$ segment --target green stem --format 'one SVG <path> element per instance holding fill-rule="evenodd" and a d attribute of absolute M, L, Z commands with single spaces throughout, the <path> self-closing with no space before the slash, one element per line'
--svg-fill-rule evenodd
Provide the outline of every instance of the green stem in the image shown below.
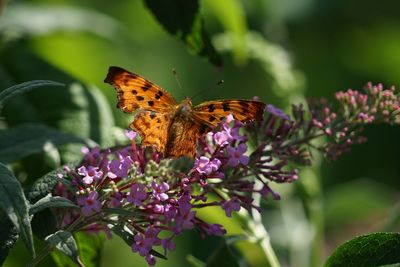
<path fill-rule="evenodd" d="M 311 241 L 310 260 L 310 266 L 313 267 L 321 266 L 323 261 L 324 249 L 324 227 L 322 191 L 321 187 L 319 169 L 321 164 L 315 164 L 312 168 L 308 168 L 308 173 L 304 173 L 306 169 L 303 170 L 302 180 L 301 178 L 298 182 L 303 187 L 304 193 L 299 195 L 301 196 L 306 210 L 308 210 L 309 218 L 309 222 L 311 227 L 314 231 L 314 235 Z"/>
<path fill-rule="evenodd" d="M 54 248 L 54 246 L 49 244 L 49 245 L 46 246 L 32 261 L 27 264 L 27 267 L 33 267 L 35 266 L 45 258 Z"/>
<path fill-rule="evenodd" d="M 313 226 L 315 230 L 315 235 L 312 243 L 311 256 L 311 267 L 321 266 L 323 261 L 324 247 L 324 224 L 322 210 L 321 198 L 316 198 L 311 201 L 310 206 L 310 221 Z"/>
<path fill-rule="evenodd" d="M 269 234 L 265 228 L 262 222 L 262 217 L 258 210 L 252 209 L 252 216 L 253 220 L 249 220 L 249 225 L 248 229 L 252 229 L 254 235 L 257 240 L 259 240 L 259 243 L 266 257 L 270 267 L 279 267 L 281 266 L 275 253 L 272 247 Z M 260 203 L 261 198 L 260 194 L 253 194 L 254 202 L 258 206 Z M 263 185 L 261 181 L 255 180 L 255 187 L 262 187 Z"/>
<path fill-rule="evenodd" d="M 270 267 L 279 267 L 281 266 L 275 253 L 270 242 L 270 237 L 268 233 L 262 223 L 254 222 L 254 225 L 251 227 L 253 228 L 255 237 L 259 240 L 259 243 L 261 247 L 264 252 Z"/>

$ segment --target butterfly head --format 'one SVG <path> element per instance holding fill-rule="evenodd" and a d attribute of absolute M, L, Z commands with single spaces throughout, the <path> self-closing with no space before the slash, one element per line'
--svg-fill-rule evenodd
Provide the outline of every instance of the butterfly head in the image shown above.
<path fill-rule="evenodd" d="M 180 112 L 184 114 L 185 114 L 189 113 L 192 109 L 192 103 L 190 98 L 187 98 L 181 102 L 178 106 L 177 108 L 179 113 Z"/>

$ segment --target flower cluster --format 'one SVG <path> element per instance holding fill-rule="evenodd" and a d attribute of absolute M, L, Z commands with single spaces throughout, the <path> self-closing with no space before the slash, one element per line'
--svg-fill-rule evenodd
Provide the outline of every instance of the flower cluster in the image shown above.
<path fill-rule="evenodd" d="M 133 250 L 145 258 L 149 265 L 154 265 L 157 257 L 161 257 L 175 248 L 173 240 L 185 230 L 195 229 L 202 235 L 222 235 L 226 232 L 222 225 L 206 222 L 197 216 L 198 209 L 214 206 L 220 207 L 228 217 L 242 208 L 260 210 L 259 205 L 252 200 L 255 193 L 265 198 L 271 196 L 274 200 L 281 197 L 269 187 L 271 182 L 288 183 L 298 179 L 298 172 L 291 163 L 304 164 L 311 164 L 311 150 L 315 148 L 321 151 L 327 156 L 334 159 L 349 150 L 350 146 L 365 140 L 361 135 L 363 125 L 376 122 L 399 123 L 399 97 L 394 94 L 394 88 L 384 90 L 381 85 L 373 86 L 369 84 L 363 93 L 352 90 L 335 94 L 340 106 L 335 113 L 326 100 L 310 101 L 308 112 L 301 105 L 293 106 L 293 118 L 271 105 L 267 105 L 263 121 L 244 125 L 230 116 L 200 140 L 198 155 L 187 171 L 183 171 L 173 165 L 173 161 L 148 148 L 144 149 L 135 143 L 136 133 L 128 130 L 125 135 L 133 142 L 131 146 L 119 146 L 102 150 L 95 148 L 81 150 L 85 155 L 80 165 L 73 169 L 66 168 L 66 179 L 70 184 L 56 186 L 54 194 L 68 198 L 81 206 L 80 212 L 69 211 L 63 215 L 60 228 L 69 227 L 73 231 L 83 230 L 113 232 L 118 235 L 131 237 L 127 241 Z M 325 142 L 318 146 L 312 144 L 312 140 L 325 136 Z M 163 254 L 156 251 L 162 247 Z"/>

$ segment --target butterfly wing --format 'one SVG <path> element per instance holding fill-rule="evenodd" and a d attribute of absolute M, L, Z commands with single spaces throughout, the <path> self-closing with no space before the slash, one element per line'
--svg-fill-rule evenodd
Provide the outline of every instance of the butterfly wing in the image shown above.
<path fill-rule="evenodd" d="M 187 156 L 192 158 L 196 155 L 197 140 L 214 126 L 223 120 L 231 113 L 234 117 L 234 118 L 242 122 L 245 122 L 261 120 L 265 109 L 265 104 L 257 101 L 241 100 L 222 100 L 218 101 L 213 101 L 205 102 L 193 108 L 189 116 L 184 113 L 180 113 L 176 114 L 171 122 L 168 132 L 168 137 L 166 149 L 166 156 L 173 157 Z"/>
<path fill-rule="evenodd" d="M 144 110 L 136 114 L 134 120 L 131 124 L 130 127 L 138 132 L 142 138 L 142 146 L 155 146 L 159 152 L 163 154 L 166 157 L 173 157 L 177 158 L 183 156 L 194 157 L 196 152 L 197 139 L 205 132 L 205 129 L 201 127 L 193 120 L 189 117 L 179 114 L 176 117 L 174 113 L 165 113 L 163 114 L 152 111 L 148 111 Z"/>
<path fill-rule="evenodd" d="M 165 157 L 173 157 L 177 158 L 182 156 L 186 156 L 191 158 L 195 157 L 197 145 L 197 140 L 205 130 L 194 120 L 190 117 L 182 114 L 177 114 L 179 115 L 175 116 L 170 126 L 168 133 L 168 140 L 165 152 Z"/>
<path fill-rule="evenodd" d="M 199 125 L 204 125 L 216 126 L 220 122 L 226 118 L 231 113 L 235 119 L 241 121 L 241 122 L 258 121 L 262 120 L 262 118 L 266 104 L 262 102 L 258 101 L 246 100 L 217 100 L 215 101 L 209 101 L 202 103 L 197 106 L 193 108 L 192 116 L 196 121 L 200 122 Z"/>
<path fill-rule="evenodd" d="M 163 154 L 165 154 L 166 146 L 167 145 L 168 131 L 171 118 L 174 115 L 171 113 L 158 113 L 154 111 L 143 110 L 143 111 L 136 113 L 134 121 L 130 125 L 130 127 L 139 133 L 142 139 L 142 147 L 151 146 L 155 146 L 157 150 Z"/>
<path fill-rule="evenodd" d="M 118 102 L 117 107 L 127 113 L 131 113 L 137 109 L 142 109 L 161 112 L 169 111 L 177 104 L 174 98 L 165 90 L 137 74 L 132 73 L 120 67 L 111 66 L 105 79 L 104 82 L 111 84 L 117 90 L 118 96 Z"/>

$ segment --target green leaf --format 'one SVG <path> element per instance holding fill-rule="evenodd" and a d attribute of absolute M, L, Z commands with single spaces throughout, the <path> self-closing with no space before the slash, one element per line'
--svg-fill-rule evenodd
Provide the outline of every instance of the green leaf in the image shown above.
<path fill-rule="evenodd" d="M 4 12 L 0 28 L 1 34 L 6 36 L 11 33 L 12 37 L 39 36 L 48 35 L 57 32 L 65 32 L 69 31 L 76 32 L 87 32 L 112 41 L 116 40 L 127 39 L 129 32 L 122 24 L 112 17 L 96 11 L 94 9 L 82 8 L 70 5 L 36 5 L 26 2 L 19 2 L 7 7 L 7 12 Z M 25 20 L 28 16 L 31 20 Z M 33 20 L 38 23 L 32 23 Z"/>
<path fill-rule="evenodd" d="M 114 121 L 110 105 L 100 90 L 94 86 L 87 86 L 61 70 L 56 68 L 32 53 L 32 49 L 26 41 L 15 42 L 0 49 L 0 67 L 6 75 L 6 80 L 0 80 L 0 87 L 6 87 L 10 84 L 39 78 L 49 80 L 56 80 L 66 84 L 65 90 L 58 90 L 52 86 L 38 90 L 34 90 L 9 100 L 2 113 L 9 127 L 27 123 L 40 123 L 87 140 L 92 140 L 101 146 L 110 145 Z M 72 162 L 81 158 L 80 145 L 69 144 L 58 149 L 60 150 L 61 162 Z M 44 172 L 38 172 L 34 167 L 28 168 L 24 166 L 24 171 L 31 176 L 39 176 Z"/>
<path fill-rule="evenodd" d="M 205 0 L 201 3 L 208 9 L 214 13 L 216 19 L 218 19 L 231 39 L 232 43 L 232 47 L 234 59 L 237 64 L 242 65 L 246 62 L 247 58 L 246 35 L 247 31 L 246 18 L 244 8 L 242 3 L 238 0 L 217 1 L 213 0 Z"/>
<path fill-rule="evenodd" d="M 228 242 L 222 239 L 220 244 L 216 251 L 212 254 L 210 258 L 207 260 L 206 267 L 215 267 L 226 266 L 239 267 L 238 261 L 237 260 L 233 252 L 231 247 L 228 244 Z"/>
<path fill-rule="evenodd" d="M 84 232 L 77 232 L 73 234 L 78 246 L 79 257 L 84 267 L 96 267 L 101 265 L 101 260 L 102 250 L 104 243 L 105 239 L 103 234 L 98 235 L 88 234 Z M 51 255 L 58 266 L 63 267 L 75 267 L 76 265 L 66 256 L 58 251 L 53 251 Z"/>
<path fill-rule="evenodd" d="M 192 267 L 204 267 L 205 265 L 205 263 L 200 260 L 192 255 L 188 255 L 187 254 L 186 259 Z"/>
<path fill-rule="evenodd" d="M 49 195 L 39 200 L 33 205 L 30 207 L 29 212 L 30 214 L 34 214 L 38 212 L 47 208 L 54 207 L 63 207 L 76 208 L 80 208 L 72 202 L 70 200 L 63 197 L 55 196 L 53 196 Z"/>
<path fill-rule="evenodd" d="M 58 230 L 59 230 L 59 223 L 57 220 L 56 216 L 51 210 L 47 209 L 45 209 L 35 214 L 32 219 L 31 223 L 34 235 L 44 241 L 46 237 L 54 233 Z"/>
<path fill-rule="evenodd" d="M 78 252 L 78 248 L 75 240 L 73 236 L 70 232 L 62 230 L 60 230 L 53 234 L 48 236 L 45 240 L 49 243 L 55 246 L 55 247 L 66 255 L 73 261 L 80 266 L 83 266 L 79 258 Z"/>
<path fill-rule="evenodd" d="M 52 81 L 46 80 L 33 80 L 35 81 L 30 81 L 15 85 L 4 90 L 0 92 L 0 107 L 4 105 L 7 100 L 15 96 L 26 92 L 34 89 L 46 86 L 65 86 L 64 84 Z"/>
<path fill-rule="evenodd" d="M 46 196 L 53 191 L 54 186 L 59 182 L 61 182 L 68 187 L 69 181 L 57 176 L 66 174 L 65 167 L 73 169 L 77 166 L 77 163 L 71 163 L 50 172 L 41 177 L 42 178 L 37 179 L 33 185 L 27 189 L 25 193 L 30 202 L 35 202 L 42 198 Z"/>
<path fill-rule="evenodd" d="M 9 251 L 14 245 L 17 241 L 19 236 L 17 227 L 12 223 L 2 210 L 0 210 L 0 237 L 1 235 L 0 242 L 0 265 L 1 267 L 3 263 L 8 255 Z"/>
<path fill-rule="evenodd" d="M 29 204 L 24 195 L 21 185 L 12 172 L 8 170 L 6 166 L 0 163 L 0 203 L 3 209 L 17 229 L 23 241 L 30 251 L 33 256 L 35 256 L 35 251 L 33 242 L 33 238 L 28 209 Z"/>
<path fill-rule="evenodd" d="M 328 259 L 325 265 L 326 267 L 341 266 L 355 267 L 389 265 L 388 264 L 400 263 L 400 234 L 387 232 L 388 233 L 375 233 L 357 237 L 339 246 Z"/>
<path fill-rule="evenodd" d="M 46 146 L 57 146 L 69 143 L 81 143 L 86 144 L 86 142 L 81 138 L 68 134 L 62 133 L 57 130 L 38 124 L 27 124 L 25 125 L 21 125 L 17 127 L 3 130 L 0 130 L 0 161 L 6 163 L 10 163 L 26 156 L 46 150 Z"/>
<path fill-rule="evenodd" d="M 134 234 L 131 233 L 124 229 L 124 225 L 120 224 L 116 225 L 114 225 L 110 226 L 113 233 L 117 235 L 129 246 L 131 246 L 134 242 Z"/>
<path fill-rule="evenodd" d="M 101 260 L 102 251 L 105 240 L 104 235 L 100 235 L 88 234 L 84 232 L 78 232 L 74 234 L 76 241 L 78 245 L 79 253 L 81 259 L 85 267 L 93 267 L 100 266 Z"/>
<path fill-rule="evenodd" d="M 199 14 L 199 0 L 165 0 L 161 1 L 157 0 L 144 0 L 147 6 L 159 21 L 170 34 L 174 35 L 184 41 L 189 49 L 191 51 L 207 58 L 215 65 L 220 66 L 222 65 L 222 60 L 212 44 L 209 36 L 205 30 L 203 21 Z"/>

